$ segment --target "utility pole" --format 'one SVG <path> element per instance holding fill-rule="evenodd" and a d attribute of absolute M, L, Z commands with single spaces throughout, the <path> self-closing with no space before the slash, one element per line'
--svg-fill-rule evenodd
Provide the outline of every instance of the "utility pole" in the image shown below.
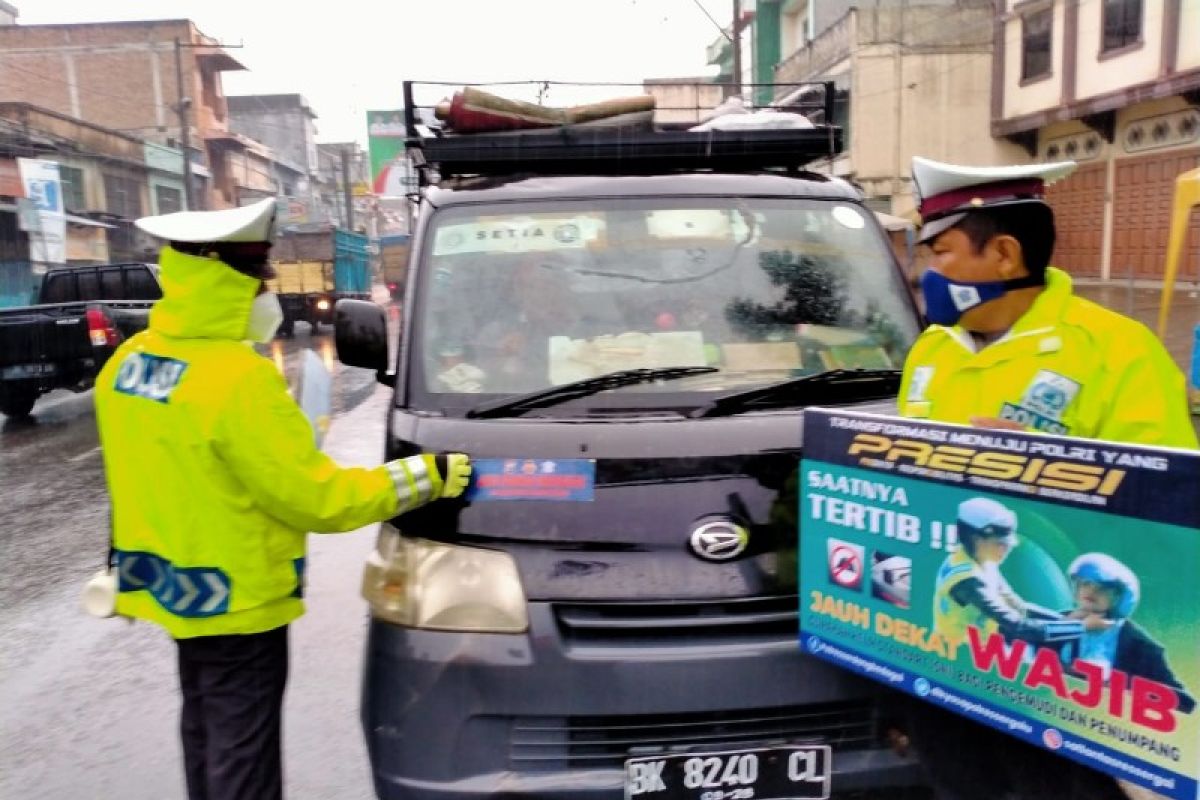
<path fill-rule="evenodd" d="M 741 0 L 733 0 L 732 5 L 733 12 L 732 33 L 732 59 L 733 81 L 735 94 L 740 100 L 742 97 L 741 37 Z"/>
<path fill-rule="evenodd" d="M 177 90 L 177 99 L 176 110 L 179 118 L 180 134 L 180 144 L 183 155 L 184 199 L 184 210 L 193 210 L 194 206 L 193 189 L 193 183 L 190 153 L 190 121 L 188 111 L 192 102 L 190 97 L 184 94 L 182 60 L 182 42 L 177 36 L 174 40 L 174 49 Z"/>
<path fill-rule="evenodd" d="M 194 192 L 192 166 L 190 156 L 190 121 L 189 110 L 193 103 L 193 99 L 184 93 L 182 54 L 183 48 L 202 48 L 209 47 L 225 49 L 241 48 L 243 45 L 231 45 L 220 43 L 202 42 L 198 43 L 181 41 L 180 37 L 174 37 L 174 52 L 177 90 L 177 103 L 175 107 L 180 127 L 180 145 L 183 152 L 183 165 L 185 210 L 194 210 Z"/>
<path fill-rule="evenodd" d="M 345 209 L 345 222 L 347 231 L 353 231 L 353 226 L 352 188 L 350 183 L 349 162 L 349 147 L 343 146 L 341 149 L 341 167 Z"/>

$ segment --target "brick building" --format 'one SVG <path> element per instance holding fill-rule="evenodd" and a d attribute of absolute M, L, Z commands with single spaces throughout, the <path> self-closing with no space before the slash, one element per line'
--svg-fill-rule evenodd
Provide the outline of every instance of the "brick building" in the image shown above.
<path fill-rule="evenodd" d="M 200 207 L 221 208 L 235 206 L 247 182 L 260 189 L 261 180 L 243 177 L 253 173 L 252 166 L 271 155 L 256 150 L 248 138 L 231 133 L 221 73 L 245 68 L 213 39 L 202 34 L 190 20 L 159 20 L 151 21 L 40 25 L 0 24 L 0 100 L 25 102 L 175 149 L 182 145 L 179 100 L 185 97 L 195 204 Z"/>
<path fill-rule="evenodd" d="M 995 21 L 996 52 L 992 93 L 992 134 L 1021 144 L 1029 160 L 1077 160 L 1081 166 L 1069 179 L 1051 187 L 1049 195 L 1056 208 L 1060 234 L 1055 262 L 1079 276 L 1137 281 L 1156 281 L 1162 279 L 1175 177 L 1200 165 L 1200 4 L 1192 0 L 1107 0 L 1103 3 L 1080 3 L 1069 0 L 1007 1 Z M 1200 284 L 1200 226 L 1192 224 L 1179 279 Z"/>

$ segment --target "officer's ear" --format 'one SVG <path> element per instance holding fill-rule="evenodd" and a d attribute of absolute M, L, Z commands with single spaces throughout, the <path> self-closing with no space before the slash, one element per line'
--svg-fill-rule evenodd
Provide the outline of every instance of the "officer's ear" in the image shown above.
<path fill-rule="evenodd" d="M 1005 280 L 1011 280 L 1027 276 L 1029 272 L 1024 260 L 1022 245 L 1015 237 L 1005 234 L 997 234 L 988 242 L 988 247 L 992 249 L 997 262 L 999 274 Z"/>

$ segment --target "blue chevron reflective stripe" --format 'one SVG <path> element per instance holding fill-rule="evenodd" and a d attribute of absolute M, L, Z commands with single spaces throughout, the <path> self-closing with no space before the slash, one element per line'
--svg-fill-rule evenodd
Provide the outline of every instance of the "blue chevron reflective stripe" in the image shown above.
<path fill-rule="evenodd" d="M 296 575 L 296 587 L 290 596 L 297 598 L 304 598 L 306 561 L 305 556 L 292 560 Z"/>
<path fill-rule="evenodd" d="M 231 584 L 228 575 L 220 569 L 207 567 L 177 567 L 164 558 L 148 552 L 118 550 L 113 553 L 118 571 L 120 592 L 148 591 L 166 611 L 182 617 L 208 617 L 228 612 Z"/>

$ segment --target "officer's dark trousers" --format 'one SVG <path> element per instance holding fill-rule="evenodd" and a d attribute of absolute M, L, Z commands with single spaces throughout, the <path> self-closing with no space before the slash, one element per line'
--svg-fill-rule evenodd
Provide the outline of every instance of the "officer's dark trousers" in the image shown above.
<path fill-rule="evenodd" d="M 1125 796 L 1111 777 L 946 710 L 915 700 L 910 700 L 909 729 L 912 741 L 938 800 L 1125 800 Z"/>
<path fill-rule="evenodd" d="M 183 700 L 181 727 L 188 800 L 277 800 L 282 797 L 281 735 L 282 702 L 288 673 L 287 625 L 260 634 L 211 636 L 177 640 L 179 674 Z"/>

